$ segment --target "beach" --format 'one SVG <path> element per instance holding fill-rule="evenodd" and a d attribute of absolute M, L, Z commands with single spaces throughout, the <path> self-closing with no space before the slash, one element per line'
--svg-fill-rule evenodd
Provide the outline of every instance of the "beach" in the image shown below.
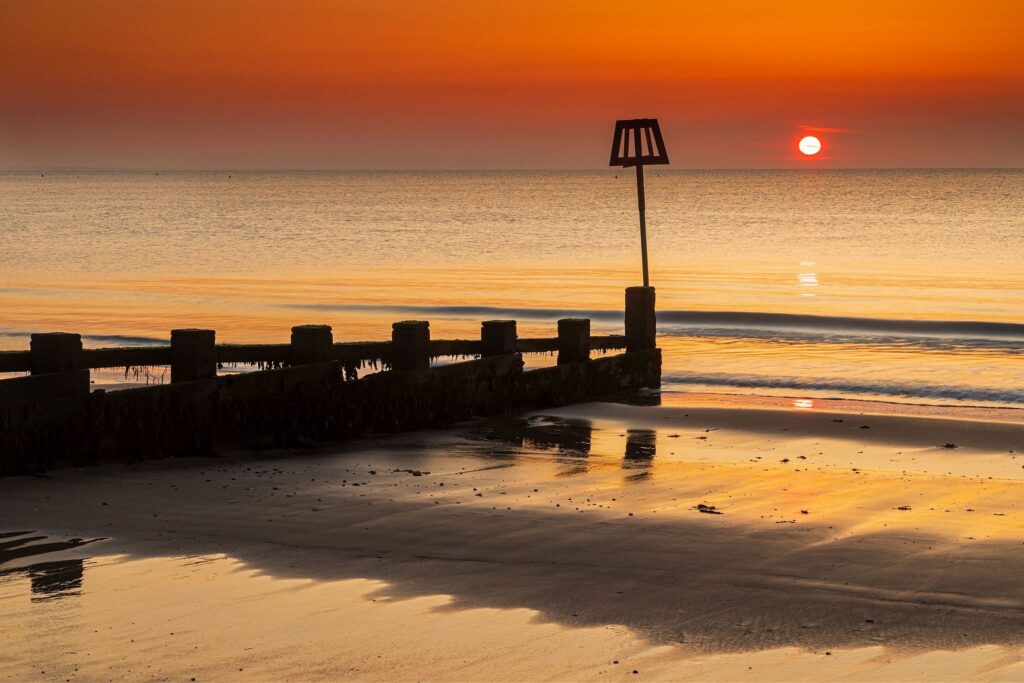
<path fill-rule="evenodd" d="M 188 459 L 74 470 L 0 480 L 0 626 L 8 636 L 0 667 L 3 679 L 242 680 L 803 680 L 1019 680 L 1024 675 L 1023 490 L 1024 419 L 1014 410 L 851 401 L 814 401 L 694 394 L 644 404 L 592 403 L 459 425 L 456 429 L 404 434 L 292 452 L 231 453 L 215 459 Z"/>
<path fill-rule="evenodd" d="M 615 399 L 291 451 L 225 452 L 215 459 L 185 458 L 0 479 L 0 623 L 10 644 L 0 655 L 0 680 L 590 680 L 799 681 L 1020 680 L 1024 675 L 1024 520 L 1024 445 L 1021 278 L 1013 242 L 1020 233 L 1019 171 L 775 171 L 657 172 L 648 176 L 662 387 Z M 283 343 L 296 323 L 331 324 L 335 342 L 385 340 L 398 319 L 429 319 L 431 339 L 479 339 L 483 319 L 515 319 L 520 338 L 554 336 L 559 318 L 589 318 L 593 335 L 623 333 L 623 288 L 637 281 L 634 234 L 595 226 L 633 225 L 634 185 L 608 171 L 405 173 L 69 173 L 0 175 L 11 247 L 0 284 L 0 349 L 28 349 L 30 331 L 80 332 L 86 348 L 166 345 L 170 328 L 215 328 L 217 343 Z M 169 382 L 168 366 L 92 370 L 92 388 L 110 391 Z M 551 353 L 524 353 L 527 371 L 557 362 Z M 228 363 L 215 370 L 223 377 L 259 367 Z"/>

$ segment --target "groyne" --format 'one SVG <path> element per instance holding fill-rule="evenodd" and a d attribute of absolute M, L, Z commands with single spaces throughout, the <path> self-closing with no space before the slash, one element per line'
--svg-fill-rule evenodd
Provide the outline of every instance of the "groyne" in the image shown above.
<path fill-rule="evenodd" d="M 329 325 L 294 326 L 289 344 L 217 344 L 215 330 L 173 329 L 169 346 L 129 348 L 83 349 L 79 334 L 59 333 L 32 334 L 30 350 L 0 352 L 0 373 L 31 373 L 0 381 L 0 475 L 35 473 L 57 466 L 81 466 L 106 462 L 131 462 L 168 457 L 209 456 L 226 449 L 306 446 L 366 435 L 446 426 L 467 419 L 579 402 L 660 384 L 661 354 L 655 343 L 655 289 L 635 286 L 626 290 L 625 335 L 591 336 L 588 318 L 559 319 L 557 337 L 519 338 L 515 320 L 483 321 L 479 340 L 432 340 L 428 321 L 394 322 L 390 342 L 335 342 Z M 170 383 L 111 391 L 90 388 L 90 369 L 170 366 Z M 525 370 L 522 353 L 558 353 L 556 366 Z M 262 368 L 239 374 L 217 374 L 220 367 L 238 362 Z M 433 358 L 474 357 L 467 361 L 432 365 Z M 359 370 L 369 364 L 382 370 L 359 379 Z M 591 352 L 625 351 L 592 359 Z"/>

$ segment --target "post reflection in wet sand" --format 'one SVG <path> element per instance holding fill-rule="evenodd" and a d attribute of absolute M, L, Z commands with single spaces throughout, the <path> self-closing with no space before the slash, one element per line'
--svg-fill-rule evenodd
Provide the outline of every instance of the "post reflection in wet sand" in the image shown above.
<path fill-rule="evenodd" d="M 61 561 L 41 563 L 33 565 L 26 570 L 31 582 L 31 589 L 33 596 L 33 600 L 40 600 L 60 598 L 79 594 L 84 574 L 84 562 L 80 558 Z"/>
<path fill-rule="evenodd" d="M 625 451 L 622 468 L 633 471 L 627 478 L 631 481 L 639 481 L 649 477 L 656 452 L 657 442 L 657 432 L 650 429 L 628 429 L 626 433 Z"/>

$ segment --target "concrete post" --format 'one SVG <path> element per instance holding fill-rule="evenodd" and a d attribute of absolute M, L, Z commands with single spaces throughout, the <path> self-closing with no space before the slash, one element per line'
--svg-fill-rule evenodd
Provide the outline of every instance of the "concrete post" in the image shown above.
<path fill-rule="evenodd" d="M 30 371 L 32 375 L 75 371 L 84 369 L 84 363 L 81 338 L 79 334 L 55 332 L 32 334 L 30 342 Z"/>
<path fill-rule="evenodd" d="M 217 369 L 215 330 L 190 328 L 171 330 L 171 383 L 192 381 L 216 378 Z"/>
<path fill-rule="evenodd" d="M 559 365 L 563 364 L 583 362 L 589 360 L 590 350 L 590 320 L 582 318 L 568 318 L 558 320 L 558 357 L 557 361 Z"/>
<path fill-rule="evenodd" d="M 491 320 L 482 322 L 481 331 L 481 356 L 486 357 L 516 353 L 517 333 L 516 320 Z"/>
<path fill-rule="evenodd" d="M 426 370 L 430 365 L 430 342 L 429 321 L 402 321 L 393 323 L 391 354 L 391 361 L 392 369 L 396 371 Z"/>
<path fill-rule="evenodd" d="M 655 287 L 627 287 L 625 298 L 625 332 L 627 339 L 627 351 L 642 351 L 656 348 Z"/>
<path fill-rule="evenodd" d="M 331 362 L 334 358 L 333 334 L 331 326 L 325 325 L 302 325 L 291 328 L 291 339 L 290 362 L 293 365 L 300 365 Z"/>

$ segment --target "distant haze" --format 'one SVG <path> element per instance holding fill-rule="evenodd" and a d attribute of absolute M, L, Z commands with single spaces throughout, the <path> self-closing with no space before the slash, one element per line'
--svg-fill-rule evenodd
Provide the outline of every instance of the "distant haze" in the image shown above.
<path fill-rule="evenodd" d="M 613 120 L 641 116 L 660 117 L 675 168 L 844 167 L 1024 167 L 1024 3 L 1017 0 L 864 2 L 657 2 L 524 0 L 511 2 L 393 0 L 389 2 L 201 0 L 0 1 L 0 168 L 309 169 L 596 168 L 606 165 Z M 796 153 L 796 141 L 809 131 L 823 139 L 823 152 L 812 161 Z"/>

